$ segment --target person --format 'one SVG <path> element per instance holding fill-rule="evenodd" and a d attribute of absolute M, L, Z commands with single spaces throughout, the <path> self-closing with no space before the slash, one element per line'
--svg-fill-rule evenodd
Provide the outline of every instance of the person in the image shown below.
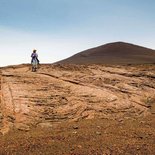
<path fill-rule="evenodd" d="M 31 59 L 32 57 L 31 62 L 32 64 L 33 59 L 37 59 L 39 65 L 38 53 L 37 55 L 36 51 L 38 50 L 34 49 L 32 54 L 31 55 Z"/>

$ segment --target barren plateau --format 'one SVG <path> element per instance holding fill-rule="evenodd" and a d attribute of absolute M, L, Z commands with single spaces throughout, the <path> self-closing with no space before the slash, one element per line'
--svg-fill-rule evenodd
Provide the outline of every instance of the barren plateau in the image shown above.
<path fill-rule="evenodd" d="M 0 69 L 0 74 L 1 86 L 0 93 L 1 97 L 0 104 L 0 127 L 2 135 L 5 135 L 13 131 L 22 132 L 30 132 L 38 129 L 45 130 L 49 129 L 56 131 L 62 127 L 63 131 L 61 132 L 66 132 L 65 129 L 69 132 L 71 128 L 74 131 L 85 129 L 85 131 L 81 131 L 81 134 L 89 133 L 93 131 L 98 135 L 103 138 L 101 144 L 109 131 L 119 139 L 122 139 L 122 133 L 130 142 L 128 145 L 130 151 L 127 153 L 136 154 L 139 150 L 142 155 L 143 152 L 154 155 L 155 141 L 155 92 L 155 65 L 86 65 L 64 64 L 47 64 L 40 66 L 37 72 L 31 72 L 30 65 L 8 66 Z M 83 144 L 80 144 L 72 150 L 68 149 L 69 152 L 54 148 L 57 154 L 95 154 L 95 150 L 100 154 L 106 153 L 106 151 L 110 154 L 122 154 L 115 147 L 113 143 L 113 138 L 107 137 L 112 143 L 111 149 L 107 147 L 99 150 L 100 145 L 94 148 L 94 153 L 90 152 L 92 147 L 86 150 L 81 148 Z M 130 141 L 134 131 L 141 135 L 139 139 L 136 136 L 135 143 Z M 127 147 L 124 143 L 125 141 L 120 140 L 121 146 L 116 147 L 120 149 L 124 146 Z M 2 146 L 8 145 L 5 142 L 1 143 L 1 151 L 5 154 L 2 149 Z M 142 130 L 136 129 L 135 124 L 141 124 L 138 128 Z M 95 124 L 91 131 L 90 127 Z M 73 136 L 68 136 L 68 140 Z M 89 142 L 85 142 L 87 147 Z M 136 149 L 137 145 L 141 148 Z M 90 123 L 81 123 L 86 121 Z M 69 128 L 71 123 L 73 127 Z M 110 122 L 113 124 L 111 128 Z M 132 124 L 129 128 L 128 124 Z M 118 133 L 114 133 L 117 129 Z M 49 155 L 53 151 L 49 151 Z M 118 126 L 123 128 L 118 129 Z M 63 142 L 58 145 L 63 145 Z M 95 146 L 98 142 L 92 145 Z M 126 121 L 125 125 L 122 124 Z M 56 134 L 59 135 L 60 131 Z M 86 138 L 87 136 L 82 135 Z M 132 122 L 137 121 L 137 123 Z M 121 132 L 118 136 L 117 134 Z M 75 141 L 77 140 L 75 136 Z"/>

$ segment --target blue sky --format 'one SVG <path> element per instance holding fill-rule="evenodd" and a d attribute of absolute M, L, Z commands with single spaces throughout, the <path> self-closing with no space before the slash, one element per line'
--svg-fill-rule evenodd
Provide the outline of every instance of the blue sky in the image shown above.
<path fill-rule="evenodd" d="M 128 42 L 155 49 L 155 0 L 81 0 L 0 0 L 0 66 L 3 66 L 13 64 L 29 63 L 31 53 L 34 48 L 38 50 L 39 58 L 42 63 L 51 63 L 68 57 L 80 51 L 107 43 L 111 42 L 120 41 Z"/>

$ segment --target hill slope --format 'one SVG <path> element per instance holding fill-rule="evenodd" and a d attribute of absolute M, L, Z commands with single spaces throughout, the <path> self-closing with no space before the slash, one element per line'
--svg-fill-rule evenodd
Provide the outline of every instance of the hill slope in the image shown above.
<path fill-rule="evenodd" d="M 64 63 L 83 64 L 136 64 L 151 63 L 155 63 L 155 50 L 150 49 L 132 44 L 121 42 L 114 42 L 116 43 L 111 43 L 107 44 L 94 48 L 83 51 L 72 56 L 64 60 L 57 62 L 60 63 Z"/>
<path fill-rule="evenodd" d="M 101 154 L 155 154 L 155 131 L 155 65 L 132 65 L 128 66 L 114 65 L 63 65 L 40 65 L 39 71 L 32 73 L 29 65 L 11 66 L 0 69 L 0 145 L 0 154 L 35 154 L 39 155 L 46 154 L 55 154 L 59 155 L 66 154 L 70 155 Z"/>
<path fill-rule="evenodd" d="M 150 67 L 122 67 L 117 66 L 107 67 L 100 65 L 92 65 L 88 66 L 84 65 L 42 65 L 38 72 L 32 73 L 28 66 L 24 66 L 3 68 L 0 75 L 1 83 L 1 99 L 0 112 L 3 119 L 2 122 L 3 129 L 7 132 L 11 127 L 28 130 L 27 129 L 31 128 L 31 125 L 36 126 L 48 126 L 62 122 L 78 120 L 84 118 L 91 119 L 96 117 L 117 119 L 126 117 L 130 117 L 134 118 L 147 115 L 149 114 L 151 105 L 155 100 L 155 88 L 154 79 L 155 75 L 154 71 L 155 67 L 153 65 Z"/>

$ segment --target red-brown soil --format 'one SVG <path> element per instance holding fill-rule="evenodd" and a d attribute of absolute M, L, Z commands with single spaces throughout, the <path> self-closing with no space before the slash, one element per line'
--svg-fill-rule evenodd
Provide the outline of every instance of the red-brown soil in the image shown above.
<path fill-rule="evenodd" d="M 0 104 L 0 127 L 1 131 L 0 140 L 0 154 L 37 154 L 79 155 L 110 154 L 147 154 L 151 155 L 155 154 L 155 69 L 155 65 L 128 65 L 124 66 L 116 65 L 74 65 L 68 64 L 64 65 L 57 64 L 53 65 L 41 65 L 38 72 L 32 73 L 29 65 L 25 65 L 13 66 L 1 68 L 0 77 L 1 82 L 0 93 L 1 97 Z"/>
<path fill-rule="evenodd" d="M 128 43 L 120 42 L 114 42 L 116 43 L 111 43 L 100 46 L 95 48 L 89 49 L 85 51 L 78 53 L 68 58 L 56 63 L 60 63 L 71 64 L 69 63 L 76 64 L 138 64 L 155 63 L 155 50 L 150 49 L 132 44 Z"/>

